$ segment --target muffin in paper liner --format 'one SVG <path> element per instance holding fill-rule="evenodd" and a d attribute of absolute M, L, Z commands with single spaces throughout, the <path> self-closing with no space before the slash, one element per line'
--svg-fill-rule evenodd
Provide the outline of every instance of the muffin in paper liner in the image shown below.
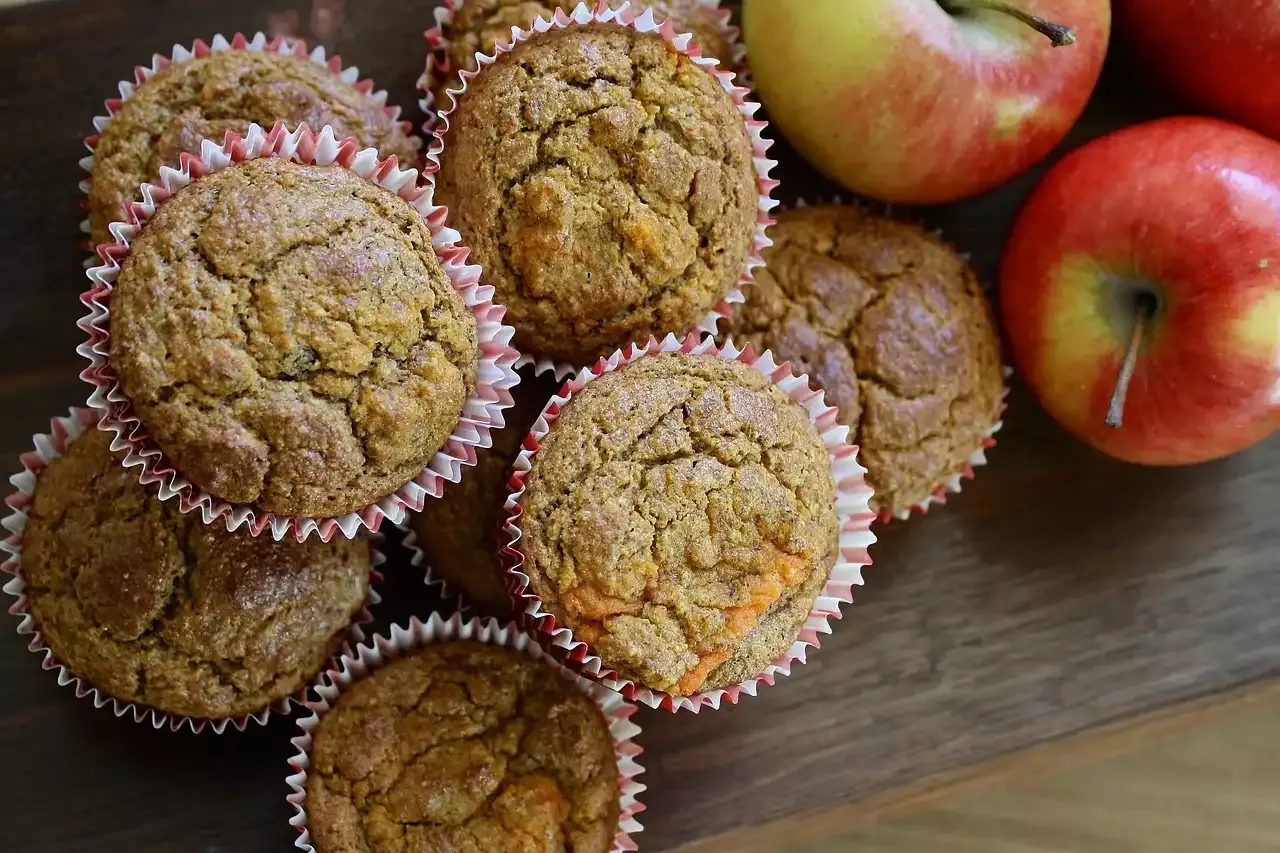
<path fill-rule="evenodd" d="M 472 608 L 465 595 L 442 578 L 436 577 L 423 549 L 418 544 L 418 536 L 412 525 L 404 522 L 395 526 L 403 534 L 402 547 L 410 553 L 409 565 L 424 572 L 423 584 L 434 589 L 439 596 L 446 601 L 454 602 L 457 613 L 468 614 Z"/>
<path fill-rule="evenodd" d="M 107 99 L 104 103 L 106 113 L 93 118 L 94 133 L 84 139 L 85 146 L 90 153 L 79 161 L 80 167 L 90 175 L 78 183 L 84 196 L 83 203 L 87 211 L 96 151 L 102 133 L 125 100 L 157 73 L 171 64 L 196 58 L 204 58 L 214 53 L 229 50 L 274 53 L 308 59 L 323 67 L 364 94 L 394 122 L 398 123 L 413 147 L 421 148 L 421 139 L 413 134 L 413 122 L 400 121 L 401 107 L 387 104 L 386 90 L 375 90 L 373 79 L 359 77 L 359 70 L 356 66 L 343 67 L 340 55 L 328 56 L 322 45 L 308 51 L 306 41 L 280 36 L 270 38 L 262 32 L 255 33 L 251 38 L 238 31 L 229 39 L 218 33 L 207 43 L 199 38 L 189 47 L 175 44 L 168 55 L 153 54 L 150 65 L 135 66 L 133 81 L 123 80 L 118 83 L 119 97 Z M 87 217 L 80 223 L 80 230 L 86 235 L 90 234 L 90 223 Z M 89 251 L 95 250 L 88 236 L 82 245 Z"/>
<path fill-rule="evenodd" d="M 424 134 L 430 135 L 436 130 L 437 108 L 434 91 L 438 81 L 446 79 L 454 72 L 449 56 L 451 44 L 445 31 L 457 10 L 465 5 L 468 0 L 444 0 L 433 10 L 435 24 L 424 33 L 428 48 L 425 70 L 417 82 L 417 88 L 422 94 L 419 104 L 427 118 L 422 127 Z M 719 33 L 731 50 L 730 65 L 725 70 L 736 73 L 740 84 L 750 89 L 751 85 L 746 76 L 746 44 L 742 41 L 740 28 L 731 23 L 732 11 L 722 7 L 721 0 L 696 0 L 697 4 L 712 12 L 717 22 Z M 621 0 L 597 0 L 596 7 L 621 6 Z"/>
<path fill-rule="evenodd" d="M 497 61 L 498 57 L 537 35 L 574 26 L 608 24 L 629 27 L 643 33 L 657 33 L 675 50 L 688 56 L 693 62 L 715 78 L 733 99 L 751 139 L 758 194 L 756 229 L 743 274 L 693 330 L 667 330 L 674 333 L 699 332 L 715 335 L 720 321 L 730 315 L 732 305 L 744 301 L 742 286 L 754 279 L 754 270 L 764 265 L 763 250 L 772 244 L 766 230 L 773 224 L 771 213 L 778 203 L 771 195 L 779 182 L 769 176 L 777 163 L 766 156 L 773 142 L 762 135 L 768 123 L 755 117 L 760 105 L 750 99 L 750 90 L 741 85 L 732 72 L 719 69 L 715 59 L 704 57 L 689 33 L 680 34 L 670 21 L 657 22 L 651 9 L 638 14 L 626 0 L 613 10 L 600 0 L 594 10 L 585 2 L 581 2 L 569 13 L 558 7 L 552 20 L 537 18 L 531 29 L 512 28 L 512 40 L 499 46 L 493 55 L 477 54 L 478 71 L 460 70 L 461 88 L 448 90 L 451 102 L 438 112 L 425 154 L 424 175 L 433 186 L 449 128 L 449 118 L 472 80 Z M 561 381 L 584 366 L 523 352 L 516 366 L 533 365 L 537 374 L 552 373 Z"/>
<path fill-rule="evenodd" d="M 46 670 L 56 670 L 58 685 L 72 687 L 77 698 L 89 698 L 97 709 L 108 706 L 117 718 L 129 714 L 137 724 L 148 720 L 155 729 L 167 728 L 176 732 L 185 727 L 198 734 L 207 726 L 220 735 L 229 725 L 243 732 L 251 722 L 265 724 L 272 713 L 286 715 L 292 712 L 293 705 L 306 703 L 308 686 L 253 714 L 238 717 L 204 718 L 177 714 L 117 698 L 98 689 L 69 670 L 46 644 L 27 607 L 26 582 L 22 568 L 22 539 L 40 472 L 63 453 L 70 442 L 97 423 L 97 412 L 82 408 L 72 408 L 67 416 L 52 418 L 49 433 L 33 435 L 34 449 L 19 456 L 23 470 L 9 478 L 15 490 L 4 499 L 9 512 L 0 523 L 7 532 L 0 545 L 7 558 L 0 566 L 0 571 L 13 577 L 3 585 L 3 591 L 15 599 L 7 611 L 20 619 L 17 629 L 19 636 L 29 636 L 28 650 L 42 655 L 41 667 Z M 381 548 L 381 537 L 374 533 L 370 539 L 372 563 L 368 600 L 352 621 L 348 634 L 337 654 L 346 654 L 365 639 L 364 627 L 374 621 L 370 608 L 381 600 L 375 586 L 384 579 L 379 569 L 386 561 Z M 321 667 L 313 681 L 317 683 L 324 672 L 336 663 L 337 656 Z"/>
<path fill-rule="evenodd" d="M 298 720 L 301 733 L 291 740 L 298 752 L 288 760 L 294 772 L 285 780 L 293 792 L 286 798 L 295 812 L 289 823 L 300 833 L 293 846 L 311 853 L 317 853 L 310 839 L 306 807 L 306 787 L 313 736 L 323 714 L 332 708 L 342 693 L 354 683 L 392 660 L 432 644 L 464 640 L 506 647 L 523 653 L 554 668 L 557 675 L 570 681 L 597 705 L 610 731 L 617 761 L 620 793 L 619 818 L 610 853 L 639 849 L 630 836 L 643 830 L 636 816 L 646 808 L 636 799 L 647 787 L 634 779 L 644 771 L 636 759 L 643 749 L 633 741 L 641 729 L 630 720 L 638 708 L 618 695 L 560 666 L 542 650 L 536 641 L 513 625 L 493 619 L 467 618 L 457 614 L 446 620 L 433 614 L 424 621 L 413 617 L 407 626 L 392 625 L 388 636 L 378 635 L 341 658 L 338 665 L 328 671 L 306 706 L 311 714 Z"/>
<path fill-rule="evenodd" d="M 1002 393 L 1002 400 L 994 422 L 981 438 L 979 444 L 969 456 L 958 465 L 954 471 L 938 483 L 930 493 L 907 508 L 895 511 L 883 507 L 877 514 L 876 521 L 881 524 L 909 519 L 913 514 L 926 514 L 933 505 L 945 504 L 950 496 L 961 493 L 964 482 L 975 478 L 975 469 L 987 464 L 986 453 L 997 445 L 995 435 L 1003 428 L 1003 415 L 1007 408 L 1009 389 L 1007 381 L 1014 370 L 1006 364 L 1002 369 L 1006 381 Z M 794 203 L 781 205 L 778 212 L 830 205 L 852 206 L 867 213 L 920 226 L 945 242 L 945 237 L 940 229 L 931 229 L 915 219 L 896 214 L 891 205 L 856 199 L 846 199 L 838 195 L 813 201 L 798 197 Z M 969 264 L 969 254 L 947 242 L 959 257 Z M 983 289 L 989 293 L 989 286 Z"/>
<path fill-rule="evenodd" d="M 89 339 L 76 348 L 91 363 L 79 375 L 94 388 L 87 403 L 100 414 L 99 428 L 116 433 L 111 449 L 126 452 L 125 467 L 138 467 L 142 484 L 158 483 L 160 499 L 175 499 L 181 512 L 199 511 L 206 524 L 222 518 L 230 531 L 244 526 L 255 536 L 267 530 L 278 540 L 291 533 L 301 540 L 314 533 L 326 542 L 338 532 L 351 539 L 362 527 L 376 532 L 384 517 L 399 524 L 408 508 L 419 509 L 428 497 L 440 497 L 445 481 L 458 482 L 464 465 L 475 465 L 475 448 L 491 446 L 491 430 L 504 427 L 503 410 L 512 407 L 511 389 L 520 381 L 514 367 L 519 355 L 510 343 L 515 330 L 502 323 L 506 308 L 493 302 L 493 288 L 480 283 L 480 268 L 467 262 L 468 250 L 459 244 L 460 234 L 445 224 L 445 209 L 433 205 L 431 189 L 417 181 L 417 171 L 399 169 L 394 158 L 379 160 L 375 148 L 360 150 L 353 138 L 338 141 L 329 127 L 315 133 L 304 122 L 291 132 L 280 122 L 268 132 L 253 124 L 244 137 L 229 131 L 221 146 L 205 139 L 200 158 L 183 153 L 180 168 L 161 167 L 161 184 L 143 184 L 140 201 L 128 205 L 128 221 L 111 223 L 114 242 L 97 247 L 100 263 L 86 272 L 93 286 L 80 296 L 89 313 L 77 322 Z M 110 363 L 110 303 L 113 286 L 134 238 L 171 195 L 205 175 L 243 160 L 276 156 L 307 164 L 341 166 L 403 198 L 424 217 L 444 272 L 476 320 L 478 343 L 477 382 L 450 436 L 417 477 L 375 503 L 340 517 L 310 518 L 282 516 L 218 499 L 181 475 L 148 434 Z"/>
<path fill-rule="evenodd" d="M 853 601 L 853 587 L 863 585 L 861 569 L 871 564 L 868 548 L 876 541 L 870 527 L 876 516 L 868 505 L 873 492 L 864 479 L 865 470 L 857 463 L 857 448 L 847 443 L 848 428 L 838 423 L 836 409 L 823 403 L 823 392 L 811 389 L 806 375 L 795 376 L 788 363 L 778 364 L 768 350 L 758 355 L 751 346 L 739 350 L 730 340 L 718 345 L 712 338 L 690 334 L 681 339 L 670 333 L 661 341 L 651 338 L 643 344 L 633 344 L 583 370 L 551 399 L 526 439 L 509 482 L 511 493 L 506 503 L 505 543 L 502 554 L 506 582 L 522 626 L 550 653 L 567 666 L 634 701 L 656 709 L 699 712 L 705 705 L 718 710 L 723 700 L 735 705 L 741 693 L 754 696 L 761 685 L 772 685 L 779 675 L 788 676 L 794 663 L 804 663 L 809 649 L 820 647 L 818 635 L 832 632 L 829 620 L 841 618 L 840 605 Z M 542 610 L 542 599 L 532 591 L 520 549 L 522 501 L 533 460 L 564 406 L 592 380 L 649 355 L 676 352 L 740 362 L 757 370 L 808 412 L 811 424 L 819 431 L 828 455 L 836 496 L 836 509 L 839 520 L 839 554 L 824 587 L 810 608 L 808 617 L 790 649 L 758 675 L 736 685 L 681 696 L 644 687 L 607 668 L 587 643 L 577 639 L 569 628 L 557 625 L 554 615 Z"/>

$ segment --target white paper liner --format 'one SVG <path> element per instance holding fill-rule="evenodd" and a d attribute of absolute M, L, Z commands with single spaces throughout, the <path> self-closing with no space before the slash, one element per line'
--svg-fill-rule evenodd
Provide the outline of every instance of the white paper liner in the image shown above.
<path fill-rule="evenodd" d="M 450 41 L 446 33 L 456 11 L 465 5 L 467 0 L 444 0 L 433 10 L 435 25 L 425 31 L 428 50 L 424 71 L 417 81 L 417 88 L 422 94 L 419 104 L 427 118 L 422 125 L 422 132 L 429 137 L 434 133 L 437 117 L 434 101 L 435 81 L 447 79 L 453 72 L 449 56 Z M 697 0 L 698 4 L 713 12 L 721 36 L 731 49 L 730 67 L 726 68 L 737 76 L 739 84 L 749 89 L 753 88 L 746 76 L 746 46 L 741 37 L 741 29 L 731 23 L 732 11 L 722 7 L 721 0 Z M 622 5 L 620 0 L 607 0 L 596 4 L 601 7 Z"/>
<path fill-rule="evenodd" d="M 930 494 L 905 509 L 892 510 L 884 507 L 877 514 L 877 523 L 908 520 L 914 513 L 925 514 L 934 504 L 945 504 L 949 496 L 961 493 L 964 481 L 975 478 L 975 468 L 983 466 L 987 463 L 986 452 L 997 445 L 995 436 L 1003 426 L 1002 417 L 1007 408 L 1009 389 L 1007 381 L 1014 371 L 1010 366 L 1002 366 L 1005 381 L 996 420 L 990 428 L 983 433 L 978 446 L 954 471 L 934 487 Z M 866 213 L 915 225 L 928 230 L 923 223 L 895 215 L 890 204 L 870 203 L 860 199 L 848 201 L 837 194 L 829 198 L 811 202 L 799 197 L 792 205 L 781 205 L 778 211 L 835 205 L 853 207 Z M 948 243 L 952 250 L 967 263 L 971 262 L 969 254 Z M 940 229 L 934 229 L 930 232 L 945 243 L 945 237 Z"/>
<path fill-rule="evenodd" d="M 75 675 L 60 662 L 45 642 L 27 606 L 26 583 L 22 570 L 22 538 L 28 518 L 27 510 L 33 501 L 39 473 L 65 452 L 67 446 L 87 429 L 92 429 L 97 420 L 97 413 L 90 409 L 72 408 L 68 416 L 52 418 L 49 433 L 33 435 L 34 449 L 19 456 L 24 470 L 8 478 L 15 490 L 4 500 L 10 511 L 0 522 L 7 533 L 0 543 L 0 550 L 9 556 L 0 566 L 0 572 L 13 576 L 1 589 L 15 599 L 7 611 L 19 617 L 17 634 L 30 637 L 27 650 L 42 655 L 41 667 L 46 670 L 56 670 L 58 685 L 72 687 L 77 698 L 89 698 L 97 709 L 108 706 L 117 718 L 130 713 L 135 723 L 149 721 L 156 730 L 167 725 L 172 732 L 187 726 L 196 734 L 207 726 L 220 735 L 230 725 L 242 732 L 250 721 L 265 725 L 271 713 L 290 714 L 294 703 L 305 704 L 308 686 L 254 714 L 237 717 L 203 718 L 180 715 L 117 698 L 99 690 L 87 681 Z M 374 621 L 370 608 L 381 601 L 375 587 L 383 578 L 379 568 L 385 563 L 385 556 L 379 546 L 381 537 L 370 540 L 372 564 L 367 602 L 353 619 L 347 636 L 337 654 L 347 654 L 366 638 L 363 627 Z M 317 679 L 337 661 L 333 658 L 317 673 Z"/>
<path fill-rule="evenodd" d="M 740 350 L 729 340 L 719 346 L 713 339 L 690 334 L 681 339 L 669 334 L 660 342 L 654 337 L 642 345 L 633 344 L 581 372 L 554 396 L 535 423 L 513 468 L 510 494 L 505 506 L 508 518 L 504 526 L 508 542 L 502 550 L 506 581 L 522 626 L 562 663 L 635 701 L 656 709 L 698 711 L 706 705 L 718 710 L 723 699 L 735 705 L 741 692 L 754 697 L 760 684 L 772 685 L 778 675 L 789 675 L 793 664 L 805 662 L 808 648 L 819 648 L 818 634 L 831 633 L 829 620 L 840 618 L 840 604 L 853 602 L 852 587 L 863 583 L 861 569 L 871 564 L 868 548 L 876 541 L 870 528 L 876 514 L 868 507 L 873 492 L 864 480 L 865 469 L 857 463 L 857 448 L 847 443 L 848 428 L 838 423 L 836 408 L 824 404 L 822 392 L 811 389 L 806 375 L 794 376 L 788 363 L 777 364 L 769 350 L 758 355 L 750 345 Z M 839 555 L 822 592 L 818 595 L 798 636 L 789 650 L 760 674 L 737 685 L 680 696 L 646 688 L 607 669 L 586 643 L 576 639 L 571 630 L 556 624 L 555 616 L 542 610 L 542 601 L 531 589 L 519 543 L 523 535 L 519 525 L 527 477 L 540 444 L 569 400 L 595 378 L 649 355 L 677 352 L 738 361 L 754 368 L 806 409 L 828 452 L 831 474 L 836 487 L 836 508 L 839 519 Z"/>
<path fill-rule="evenodd" d="M 157 73 L 172 63 L 207 57 L 214 53 L 227 50 L 274 53 L 304 58 L 324 67 L 365 95 L 393 121 L 397 122 L 415 149 L 421 148 L 421 139 L 414 135 L 412 122 L 400 121 L 401 107 L 387 104 L 386 90 L 374 90 L 373 79 L 360 79 L 357 66 L 343 67 L 340 56 L 327 57 L 323 45 L 308 51 L 305 40 L 280 36 L 272 38 L 261 32 L 255 33 L 251 38 L 237 31 L 229 40 L 219 33 L 207 43 L 197 38 L 190 47 L 174 44 L 169 55 L 154 54 L 150 66 L 135 66 L 133 81 L 120 81 L 118 85 L 119 97 L 104 101 L 106 114 L 94 117 L 93 122 L 95 133 L 86 137 L 84 143 L 90 153 L 79 161 L 80 167 L 91 176 L 80 181 L 79 186 L 85 197 L 83 202 L 87 211 L 95 153 L 101 135 L 124 101 L 131 97 L 134 91 Z M 81 231 L 87 235 L 91 232 L 90 221 L 87 217 L 80 224 Z M 84 247 L 92 252 L 91 238 L 85 237 Z"/>
<path fill-rule="evenodd" d="M 316 853 L 309 836 L 306 808 L 306 785 L 313 735 L 321 717 L 353 683 L 394 659 L 433 644 L 464 640 L 501 646 L 525 653 L 533 659 L 542 661 L 592 699 L 599 708 L 612 735 L 618 766 L 620 795 L 618 824 L 611 853 L 638 850 L 631 835 L 643 830 L 636 816 L 646 808 L 636 799 L 647 787 L 634 779 L 644 771 L 636 759 L 643 749 L 633 741 L 641 729 L 630 720 L 637 708 L 615 693 L 569 671 L 544 654 L 538 643 L 511 624 L 492 619 L 473 618 L 466 620 L 456 614 L 447 620 L 432 614 L 425 622 L 414 617 L 407 627 L 391 625 L 389 638 L 376 634 L 371 642 L 359 646 L 353 654 L 342 656 L 338 666 L 326 673 L 325 682 L 314 690 L 315 699 L 306 704 L 312 715 L 299 719 L 300 734 L 291 740 L 298 752 L 288 761 L 294 772 L 285 779 L 293 793 L 286 798 L 296 812 L 289 822 L 300 834 L 293 846 L 310 853 Z"/>
<path fill-rule="evenodd" d="M 531 29 L 512 28 L 511 41 L 501 44 L 493 55 L 476 54 L 478 70 L 461 70 L 461 88 L 447 90 L 451 102 L 438 112 L 426 150 L 424 164 L 425 177 L 434 186 L 449 126 L 449 118 L 469 83 L 502 55 L 539 34 L 576 25 L 611 24 L 631 27 L 639 32 L 660 34 L 673 49 L 688 56 L 698 66 L 713 76 L 733 99 L 748 131 L 752 143 L 758 193 L 756 230 L 743 273 L 722 298 L 691 331 L 716 335 L 719 323 L 731 314 L 732 305 L 744 301 L 743 286 L 754 279 L 754 270 L 764 265 L 763 250 L 773 244 L 766 231 L 773 223 L 771 213 L 778 203 L 770 195 L 779 183 L 769 175 L 777 163 L 766 156 L 773 142 L 762 135 L 768 123 L 754 117 L 760 105 L 750 100 L 750 90 L 742 86 L 731 71 L 720 70 L 715 59 L 702 56 L 700 47 L 689 33 L 679 33 L 670 21 L 656 22 L 652 10 L 637 14 L 628 0 L 623 0 L 616 9 L 609 9 L 603 0 L 599 1 L 594 12 L 586 2 L 580 2 L 571 13 L 558 8 L 552 20 L 537 17 Z M 532 365 L 537 375 L 552 372 L 560 381 L 583 366 L 523 352 L 516 367 Z"/>
<path fill-rule="evenodd" d="M 375 148 L 360 149 L 352 137 L 338 142 L 329 126 L 316 134 L 304 123 L 291 133 L 281 122 L 267 132 L 252 124 L 244 137 L 230 131 L 221 145 L 205 139 L 199 158 L 183 153 L 180 168 L 161 167 L 161 183 L 141 186 L 141 201 L 127 205 L 128 221 L 111 223 L 114 242 L 97 247 L 101 263 L 87 271 L 92 287 L 80 297 L 90 312 L 77 323 L 89 338 L 76 349 L 91 363 L 80 376 L 94 388 L 87 403 L 101 414 L 99 428 L 115 432 L 112 450 L 128 452 L 123 464 L 138 468 L 142 484 L 159 483 L 160 499 L 175 499 L 181 512 L 199 511 L 207 524 L 222 517 L 230 531 L 245 526 L 255 536 L 267 529 L 277 541 L 292 532 L 300 541 L 314 533 L 326 542 L 338 532 L 351 539 L 362 527 L 376 532 L 384 516 L 396 524 L 404 519 L 406 508 L 420 509 L 428 497 L 440 497 L 445 481 L 458 482 L 463 466 L 476 464 L 476 447 L 491 447 L 491 430 L 504 426 L 503 410 L 512 407 L 511 389 L 520 381 L 514 366 L 519 354 L 510 344 L 514 330 L 501 322 L 506 308 L 493 303 L 493 288 L 480 284 L 480 268 L 466 262 L 468 250 L 459 245 L 460 234 L 444 224 L 445 210 L 432 204 L 430 188 L 418 182 L 418 171 L 399 169 L 394 158 L 379 160 Z M 243 160 L 275 156 L 307 164 L 339 165 L 396 194 L 414 207 L 427 221 L 443 270 L 477 321 L 478 359 L 476 386 L 448 440 L 418 476 L 397 491 L 360 510 L 335 518 L 304 518 L 278 515 L 220 500 L 179 474 L 147 433 L 109 362 L 109 306 L 113 285 L 133 238 L 171 195 L 194 180 Z"/>
<path fill-rule="evenodd" d="M 442 578 L 436 577 L 423 549 L 418 544 L 418 535 L 412 524 L 406 522 L 396 525 L 403 535 L 402 546 L 410 552 L 410 566 L 423 572 L 423 582 L 425 586 L 432 587 L 443 600 L 455 602 L 456 613 L 468 614 L 471 608 L 468 598 Z"/>

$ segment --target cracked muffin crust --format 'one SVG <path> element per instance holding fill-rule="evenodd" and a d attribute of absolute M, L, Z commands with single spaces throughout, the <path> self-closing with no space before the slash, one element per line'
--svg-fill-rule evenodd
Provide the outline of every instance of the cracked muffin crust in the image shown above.
<path fill-rule="evenodd" d="M 510 615 L 510 599 L 502 584 L 497 554 L 509 473 L 527 435 L 548 401 L 560 385 L 551 375 L 531 376 L 527 373 L 513 390 L 514 407 L 506 412 L 506 427 L 493 433 L 493 448 L 477 450 L 477 467 L 458 483 L 450 485 L 439 500 L 428 501 L 411 522 L 432 575 L 464 593 L 489 614 Z"/>
<path fill-rule="evenodd" d="M 989 304 L 970 266 L 940 239 L 916 226 L 869 214 L 850 205 L 795 209 L 779 215 L 770 233 L 775 245 L 765 251 L 766 262 L 725 331 L 735 342 L 772 350 L 778 360 L 790 360 L 797 373 L 806 372 L 851 430 L 849 442 L 860 447 L 859 460 L 875 493 L 871 505 L 876 510 L 904 511 L 937 490 L 979 446 L 998 418 L 1004 388 L 1000 345 Z"/>
<path fill-rule="evenodd" d="M 76 439 L 40 475 L 21 546 L 29 610 L 46 644 L 71 672 L 120 700 L 139 703 L 166 712 L 202 718 L 239 717 L 257 712 L 301 689 L 339 649 L 368 595 L 371 563 L 369 542 L 335 537 L 331 543 L 283 541 L 226 532 L 183 514 L 138 483 L 137 477 L 112 458 L 109 434 L 91 429 Z"/>
<path fill-rule="evenodd" d="M 437 200 L 450 208 L 452 221 L 506 307 L 519 349 L 580 365 L 632 342 L 696 326 L 743 274 L 752 247 L 758 199 L 751 138 L 733 100 L 717 79 L 671 48 L 661 36 L 610 24 L 572 27 L 539 35 L 504 55 L 473 80 L 450 119 L 438 176 Z"/>
<path fill-rule="evenodd" d="M 318 853 L 605 853 L 611 847 L 619 815 L 618 770 L 609 728 L 595 703 L 543 663 L 510 649 L 464 640 L 429 646 L 388 663 L 342 693 L 316 726 L 306 785 L 307 824 Z"/>
<path fill-rule="evenodd" d="M 707 356 L 663 354 L 643 358 L 590 382 L 566 404 L 533 458 L 522 503 L 520 547 L 531 588 L 549 612 L 597 654 L 605 666 L 646 687 L 679 695 L 729 686 L 754 677 L 791 647 L 838 555 L 838 520 L 828 454 L 806 411 L 752 367 Z"/>
<path fill-rule="evenodd" d="M 269 129 L 279 120 L 293 127 L 305 120 L 316 132 L 331 124 L 338 139 L 353 135 L 363 147 L 376 147 L 384 157 L 396 155 L 404 166 L 416 165 L 418 156 L 410 137 L 368 96 L 309 58 L 241 50 L 222 50 L 207 57 L 175 62 L 158 72 L 123 101 L 103 131 L 95 149 L 89 201 L 91 234 L 94 245 L 112 241 L 107 225 L 120 218 L 123 205 L 140 197 L 140 184 L 158 180 L 161 165 L 176 166 L 180 152 L 199 153 L 200 142 L 206 138 L 220 142 L 226 130 L 245 131 L 251 122 Z"/>
<path fill-rule="evenodd" d="M 477 323 L 437 261 L 427 223 L 405 200 L 339 166 L 304 166 L 278 157 L 244 161 L 209 175 L 174 193 L 136 237 L 118 275 L 111 301 L 110 363 L 150 435 L 183 475 L 218 498 L 284 515 L 337 516 L 373 503 L 417 476 L 450 435 L 476 382 Z"/>
<path fill-rule="evenodd" d="M 539 0 L 464 0 L 442 27 L 442 35 L 447 43 L 447 59 L 452 73 L 432 82 L 436 109 L 443 109 L 449 105 L 446 89 L 460 86 L 459 70 L 476 70 L 475 53 L 493 55 L 498 44 L 509 41 L 511 28 L 531 29 L 537 18 L 551 20 L 558 6 L 572 7 L 572 3 L 543 2 Z M 697 0 L 648 0 L 644 3 L 633 0 L 632 7 L 638 11 L 652 10 L 656 21 L 672 20 L 679 33 L 690 32 L 703 51 L 703 55 L 718 59 L 722 68 L 731 68 L 732 49 L 721 26 L 716 10 Z"/>

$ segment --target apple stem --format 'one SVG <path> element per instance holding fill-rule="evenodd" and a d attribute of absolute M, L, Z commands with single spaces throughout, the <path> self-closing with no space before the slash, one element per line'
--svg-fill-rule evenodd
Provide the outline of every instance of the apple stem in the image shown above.
<path fill-rule="evenodd" d="M 1136 365 L 1148 324 L 1155 310 L 1154 299 L 1139 297 L 1136 308 L 1136 315 L 1130 340 L 1109 404 L 1104 423 L 1109 427 L 1119 429 L 1123 424 L 1123 415 L 1127 393 Z"/>
<path fill-rule="evenodd" d="M 985 9 L 1009 15 L 1033 28 L 1048 38 L 1054 47 L 1061 47 L 1075 44 L 1077 39 L 1074 30 L 1068 27 L 1051 21 L 999 0 L 938 0 L 939 4 L 949 13 L 955 13 L 980 9 Z"/>

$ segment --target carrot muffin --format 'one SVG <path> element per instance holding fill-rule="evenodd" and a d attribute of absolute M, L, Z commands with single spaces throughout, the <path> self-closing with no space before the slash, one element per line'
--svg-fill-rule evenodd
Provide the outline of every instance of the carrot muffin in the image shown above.
<path fill-rule="evenodd" d="M 725 332 L 740 344 L 749 342 L 793 363 L 796 373 L 805 372 L 838 409 L 841 422 L 851 427 L 849 442 L 860 446 L 859 461 L 869 470 L 865 478 L 874 490 L 873 509 L 904 512 L 943 485 L 979 446 L 997 420 L 1004 391 L 999 339 L 988 302 L 969 265 L 941 240 L 919 227 L 873 215 L 847 205 L 798 209 L 781 214 L 770 233 L 775 245 L 764 253 L 767 261 Z"/>
<path fill-rule="evenodd" d="M 448 485 L 441 499 L 429 501 L 411 523 L 432 575 L 464 593 L 487 614 L 510 615 L 510 600 L 502 584 L 497 556 L 504 504 L 508 494 L 507 479 L 525 438 L 559 384 L 551 376 L 525 377 L 513 391 L 514 407 L 506 413 L 507 426 L 493 433 L 493 448 L 477 450 L 477 466 L 460 483 Z"/>
<path fill-rule="evenodd" d="M 328 544 L 312 539 L 304 543 L 250 537 L 211 526 L 159 499 L 111 456 L 109 434 L 92 429 L 79 437 L 40 474 L 22 541 L 22 565 L 29 611 L 43 639 L 61 664 L 110 696 L 170 713 L 202 718 L 236 717 L 257 712 L 301 689 L 339 649 L 368 594 L 371 564 L 369 543 L 336 538 Z"/>
<path fill-rule="evenodd" d="M 123 102 L 102 133 L 95 151 L 89 200 L 91 233 L 94 244 L 111 241 L 107 224 L 121 218 L 123 205 L 140 197 L 140 184 L 158 180 L 161 165 L 177 166 L 180 152 L 198 153 L 203 138 L 220 142 L 227 129 L 243 133 L 251 122 L 268 129 L 280 120 L 292 127 L 304 121 L 317 131 L 329 124 L 339 139 L 352 135 L 364 146 L 378 148 L 383 156 L 396 155 L 405 166 L 417 163 L 417 153 L 411 140 L 380 105 L 324 67 L 307 58 L 263 52 L 223 50 L 206 57 L 175 62 L 155 74 Z"/>
<path fill-rule="evenodd" d="M 183 475 L 218 498 L 292 516 L 336 516 L 361 508 L 396 490 L 420 473 L 454 428 L 474 387 L 477 367 L 477 324 L 438 262 L 426 222 L 407 202 L 342 167 L 301 165 L 278 157 L 244 161 L 197 180 L 170 198 L 136 237 L 118 275 L 111 301 L 110 363 L 150 435 Z"/>
<path fill-rule="evenodd" d="M 446 57 L 451 74 L 432 81 L 436 109 L 445 109 L 450 103 L 445 93 L 447 88 L 457 89 L 460 84 L 459 70 L 476 70 L 475 53 L 494 55 L 498 44 L 509 42 L 512 28 L 531 29 L 536 19 L 552 20 L 557 7 L 572 7 L 570 3 L 543 2 L 539 0 L 464 0 L 440 30 L 447 45 Z M 640 2 L 632 1 L 632 8 L 640 12 L 651 9 L 657 22 L 670 19 L 678 31 L 692 33 L 704 56 L 716 58 L 723 69 L 730 66 L 732 48 L 721 25 L 716 9 L 696 0 L 651 0 Z"/>
<path fill-rule="evenodd" d="M 752 367 L 711 357 L 665 354 L 646 357 L 592 381 L 565 406 L 534 458 L 523 501 L 521 548 L 531 589 L 557 621 L 591 646 L 606 667 L 648 688 L 680 695 L 729 686 L 756 676 L 790 648 L 838 556 L 838 521 L 828 454 L 806 411 Z"/>
<path fill-rule="evenodd" d="M 543 663 L 511 649 L 464 641 L 429 646 L 385 665 L 346 690 L 316 726 L 306 785 L 307 826 L 317 853 L 495 853 L 606 853 L 612 844 L 619 817 L 618 769 L 608 726 L 594 702 Z"/>
<path fill-rule="evenodd" d="M 639 339 L 695 327 L 742 275 L 752 246 L 758 197 L 751 139 L 733 100 L 716 80 L 657 36 L 614 25 L 595 25 L 548 32 L 516 47 L 474 79 L 451 119 L 438 176 L 437 200 L 451 209 L 451 219 L 508 311 L 519 349 L 578 365 Z"/>

